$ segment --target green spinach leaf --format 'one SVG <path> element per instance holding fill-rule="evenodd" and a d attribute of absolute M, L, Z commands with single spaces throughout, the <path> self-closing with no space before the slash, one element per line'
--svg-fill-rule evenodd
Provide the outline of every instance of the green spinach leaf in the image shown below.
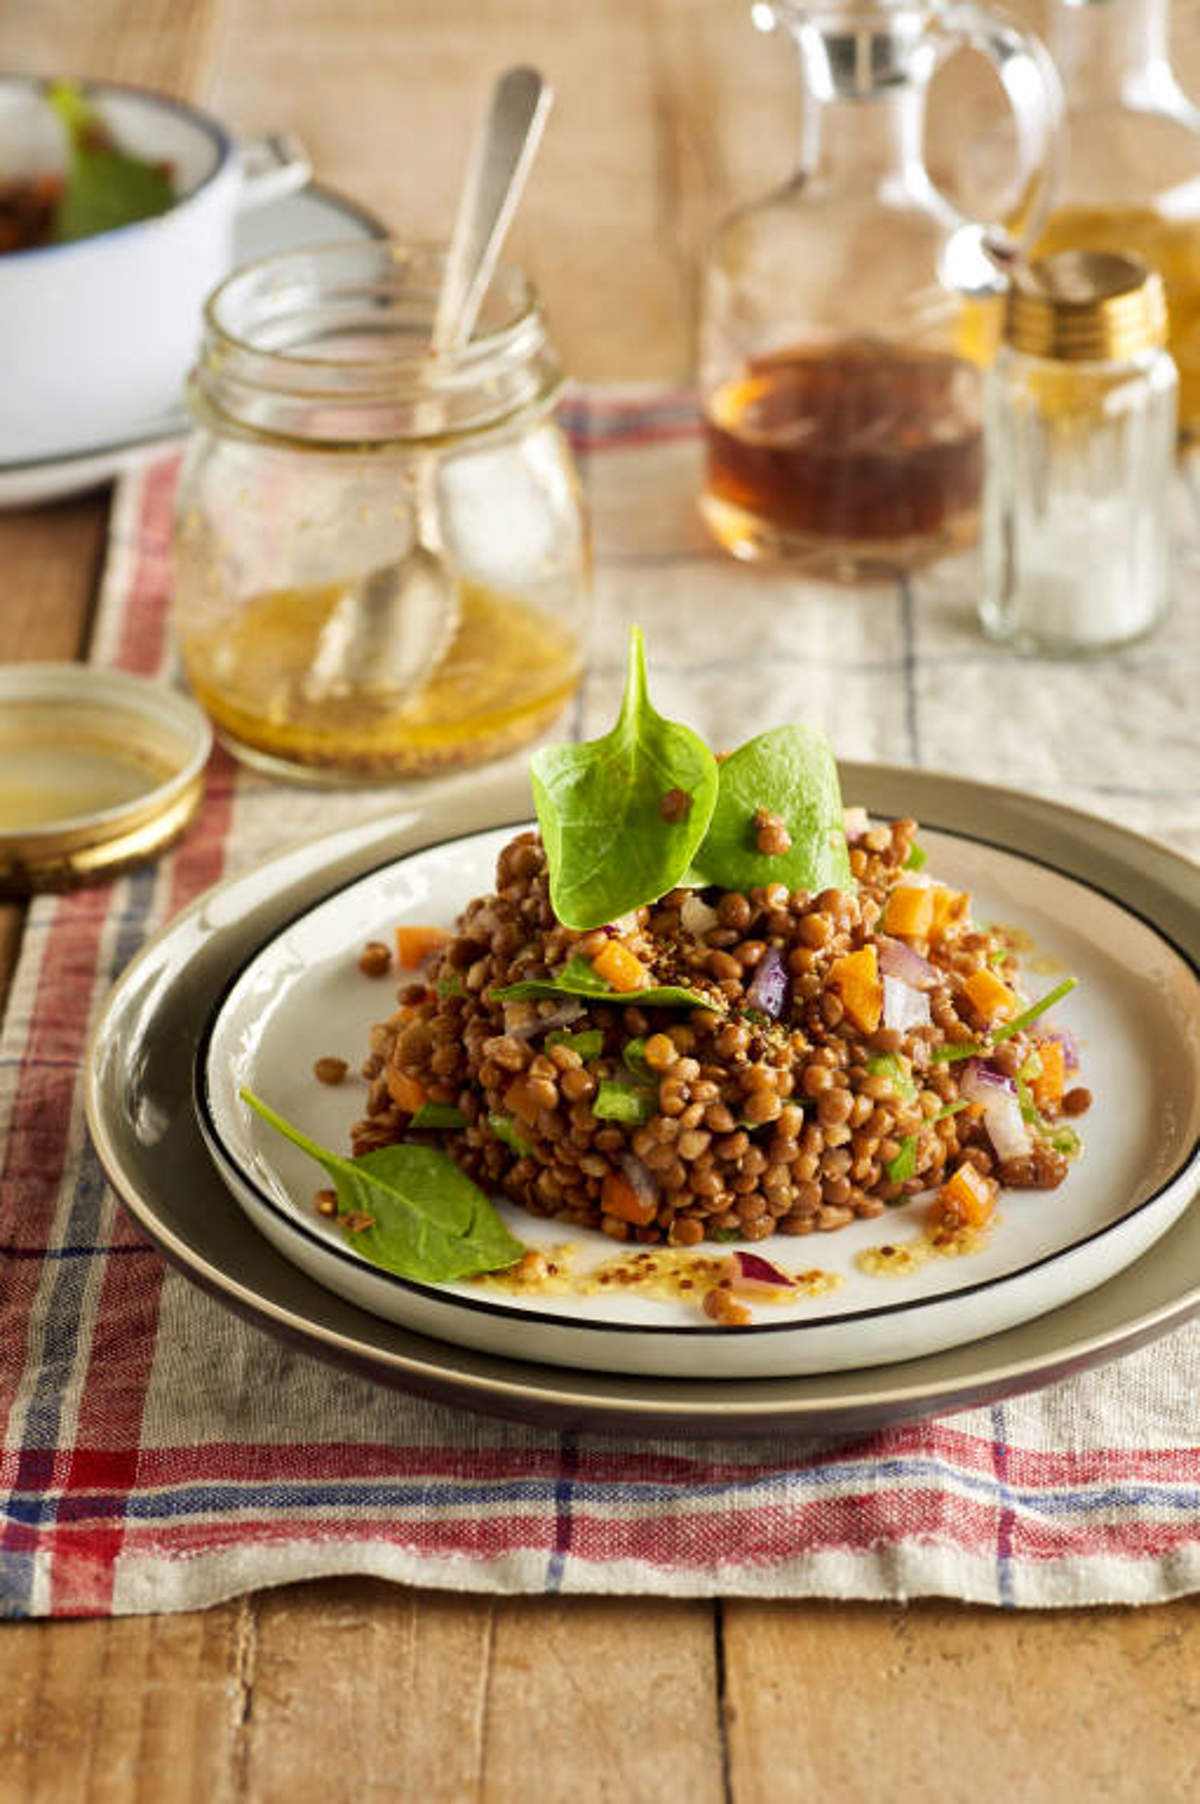
<path fill-rule="evenodd" d="M 583 997 L 617 1005 L 664 1006 L 707 1009 L 719 1012 L 724 1008 L 723 1000 L 717 996 L 673 985 L 649 987 L 633 991 L 617 991 L 595 972 L 591 964 L 576 953 L 557 975 L 550 978 L 525 980 L 489 991 L 489 1000 L 504 1002 L 514 1001 L 551 1000 L 563 997 Z"/>
<path fill-rule="evenodd" d="M 727 889 L 745 890 L 774 882 L 809 891 L 850 888 L 852 883 L 839 782 L 834 754 L 824 734 L 802 723 L 772 728 L 749 741 L 719 764 L 719 789 L 707 834 L 694 857 L 694 874 Z M 791 841 L 790 849 L 771 856 L 758 851 L 755 818 L 760 807 L 782 818 Z"/>
<path fill-rule="evenodd" d="M 80 89 L 72 83 L 60 82 L 49 85 L 46 98 L 66 131 L 68 143 L 68 163 L 66 183 L 55 213 L 55 238 L 61 242 L 85 238 L 165 212 L 173 205 L 175 197 L 167 170 L 121 150 L 112 142 L 100 117 Z"/>
<path fill-rule="evenodd" d="M 648 701 L 642 634 L 635 626 L 631 633 L 628 679 L 618 720 L 609 734 L 586 744 L 565 744 L 539 749 L 532 762 L 533 795 L 550 872 L 550 898 L 557 919 L 579 931 L 598 927 L 672 890 L 686 871 L 709 826 L 718 790 L 717 765 L 712 753 L 691 729 L 660 716 Z"/>
<path fill-rule="evenodd" d="M 245 1087 L 240 1096 L 252 1110 L 321 1165 L 331 1179 L 337 1198 L 339 1216 L 355 1223 L 346 1235 L 354 1249 L 381 1267 L 413 1280 L 436 1283 L 511 1266 L 527 1251 L 511 1233 L 483 1192 L 442 1151 L 404 1144 L 381 1147 L 354 1159 L 329 1152 L 293 1126 Z"/>

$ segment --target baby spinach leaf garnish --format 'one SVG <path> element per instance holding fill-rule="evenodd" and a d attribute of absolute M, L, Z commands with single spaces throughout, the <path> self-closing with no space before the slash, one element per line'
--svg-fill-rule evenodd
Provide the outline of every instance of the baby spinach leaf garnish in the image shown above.
<path fill-rule="evenodd" d="M 694 872 L 723 888 L 743 890 L 782 881 L 788 888 L 818 892 L 827 888 L 847 889 L 853 886 L 836 764 L 830 745 L 822 733 L 801 723 L 773 728 L 752 739 L 720 763 L 717 799 L 705 838 L 693 860 Z M 758 851 L 754 818 L 761 808 L 780 816 L 791 841 L 789 849 L 771 856 Z"/>
<path fill-rule="evenodd" d="M 418 1130 L 460 1130 L 466 1127 L 467 1119 L 463 1112 L 454 1105 L 431 1102 L 424 1102 L 419 1107 L 410 1120 L 410 1128 Z"/>
<path fill-rule="evenodd" d="M 669 892 L 687 870 L 709 824 L 717 794 L 717 761 L 692 729 L 659 716 L 648 700 L 642 635 L 636 627 L 631 632 L 629 672 L 620 714 L 610 734 L 586 744 L 565 744 L 539 749 L 532 761 L 533 795 L 550 872 L 550 898 L 557 920 L 574 929 L 591 930 Z M 689 799 L 689 806 L 663 810 L 664 798 L 677 790 Z"/>
<path fill-rule="evenodd" d="M 519 1157 L 527 1156 L 532 1150 L 530 1144 L 521 1133 L 515 1121 L 510 1117 L 497 1112 L 490 1112 L 487 1118 L 488 1125 L 493 1135 Z"/>
<path fill-rule="evenodd" d="M 626 1068 L 636 1080 L 643 1083 L 656 1082 L 656 1076 L 645 1057 L 645 1038 L 640 1036 L 626 1042 L 622 1050 L 622 1060 Z"/>
<path fill-rule="evenodd" d="M 612 1120 L 643 1125 L 651 1119 L 656 1111 L 656 1090 L 644 1085 L 614 1079 L 601 1081 L 591 1105 L 593 1115 L 600 1120 Z"/>
<path fill-rule="evenodd" d="M 710 994 L 673 985 L 653 986 L 633 991 L 617 992 L 598 975 L 590 963 L 579 954 L 574 954 L 558 974 L 551 978 L 525 980 L 489 991 L 489 1000 L 504 1002 L 550 1000 L 562 997 L 585 997 L 616 1005 L 659 1006 L 698 1008 L 720 1011 L 724 1005 L 722 1000 Z"/>
<path fill-rule="evenodd" d="M 330 1152 L 291 1125 L 245 1087 L 238 1094 L 252 1110 L 321 1165 L 331 1179 L 336 1194 L 339 1215 L 356 1251 L 381 1267 L 411 1279 L 436 1283 L 511 1266 L 527 1251 L 511 1233 L 483 1192 L 442 1151 L 408 1144 L 387 1145 L 353 1159 Z"/>
<path fill-rule="evenodd" d="M 84 238 L 163 213 L 173 205 L 175 197 L 169 175 L 164 168 L 124 152 L 114 144 L 96 110 L 77 86 L 68 82 L 50 83 L 45 96 L 65 129 L 68 142 L 68 165 L 66 183 L 55 213 L 55 238 L 61 242 Z"/>

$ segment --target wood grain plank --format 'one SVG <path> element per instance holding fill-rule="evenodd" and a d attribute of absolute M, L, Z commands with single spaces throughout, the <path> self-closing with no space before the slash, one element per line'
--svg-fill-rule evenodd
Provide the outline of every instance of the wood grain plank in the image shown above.
<path fill-rule="evenodd" d="M 520 1600 L 410 1592 L 370 1580 L 345 1580 L 294 1588 L 257 1599 L 254 1654 L 247 1673 L 245 1793 L 262 1804 L 318 1804 L 353 1791 L 410 1797 L 426 1804 L 525 1804 L 534 1794 L 579 1804 L 653 1804 L 675 1796 L 715 1804 L 721 1795 L 711 1608 L 707 1604 L 630 1603 L 614 1600 Z"/>
<path fill-rule="evenodd" d="M 175 1804 L 231 1804 L 238 1794 L 245 1697 L 240 1675 L 249 1605 L 236 1603 L 194 1615 L 10 1626 L 4 1638 L 4 1685 L 0 1690 L 0 1804 Z"/>
<path fill-rule="evenodd" d="M 480 1795 L 483 1804 L 530 1804 L 530 1799 L 571 1800 L 571 1804 L 662 1804 L 677 1799 L 692 1804 L 718 1804 L 723 1795 L 712 1606 L 706 1602 L 575 1598 L 511 1600 L 497 1606 Z"/>
<path fill-rule="evenodd" d="M 723 1607 L 726 1683 L 724 1703 L 734 1804 L 809 1804 L 814 1797 L 836 1798 L 839 1804 L 875 1804 L 883 1787 L 891 1804 L 1057 1804 L 1073 1796 L 1122 1804 L 1159 1804 L 1200 1795 L 1200 1599 L 1190 1598 L 1150 1609 L 1000 1613 L 932 1600 L 911 1605 L 729 1603 Z"/>
<path fill-rule="evenodd" d="M 493 1608 L 491 1599 L 416 1593 L 368 1580 L 339 1580 L 289 1589 L 256 1599 L 256 1633 L 248 1684 L 243 1794 L 261 1804 L 329 1804 L 330 1800 L 364 1795 L 407 1796 L 437 1804 L 476 1796 Z"/>

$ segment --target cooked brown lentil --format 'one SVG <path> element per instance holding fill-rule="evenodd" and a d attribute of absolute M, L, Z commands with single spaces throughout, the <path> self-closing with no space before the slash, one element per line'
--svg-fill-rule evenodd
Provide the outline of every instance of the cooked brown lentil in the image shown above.
<path fill-rule="evenodd" d="M 830 974 L 837 961 L 869 944 L 910 853 L 914 821 L 871 830 L 852 848 L 857 892 L 790 893 L 784 884 L 704 895 L 716 923 L 696 934 L 682 926 L 687 890 L 677 890 L 622 922 L 621 939 L 656 983 L 679 983 L 711 996 L 711 1006 L 689 1012 L 589 999 L 568 1006 L 567 1035 L 600 1032 L 600 1054 L 584 1057 L 571 1044 L 544 1045 L 548 1030 L 565 1026 L 560 1001 L 508 1004 L 491 1000 L 496 988 L 554 972 L 571 956 L 593 957 L 612 940 L 612 929 L 571 932 L 553 916 L 544 851 L 534 832 L 520 833 L 499 855 L 495 892 L 467 905 L 454 936 L 430 961 L 426 984 L 405 987 L 402 1010 L 372 1029 L 367 1112 L 352 1134 L 355 1153 L 405 1138 L 412 1117 L 394 1102 L 388 1071 L 414 1081 L 430 1100 L 457 1105 L 467 1125 L 441 1137 L 446 1150 L 483 1187 L 574 1228 L 599 1228 L 616 1241 L 694 1247 L 711 1235 L 760 1240 L 774 1233 L 829 1232 L 940 1184 L 965 1162 L 1011 1186 L 1046 1188 L 1061 1183 L 1068 1161 L 1036 1136 L 1028 1157 L 997 1164 L 978 1107 L 942 1114 L 957 1101 L 961 1065 L 932 1059 L 935 1048 L 977 1040 L 980 1020 L 963 993 L 965 982 L 1007 948 L 1001 932 L 979 929 L 963 914 L 921 949 L 936 973 L 929 1026 L 863 1032 Z M 639 1123 L 598 1119 L 592 1109 L 601 1085 L 629 1084 L 625 1048 L 638 1040 L 649 1118 Z M 781 958 L 790 975 L 790 1000 L 777 1021 L 757 1010 L 748 994 L 767 955 Z M 1038 1042 L 1037 1029 L 1003 1040 L 988 1056 L 1009 1076 L 1019 1071 Z M 1086 1109 L 1091 1095 L 1079 1085 L 1042 1113 L 1050 1120 Z M 360 955 L 360 968 L 379 975 L 392 966 L 387 946 L 375 941 Z M 507 1116 L 526 1151 L 497 1138 L 488 1117 Z M 781 851 L 775 819 L 760 809 L 755 834 Z M 458 973 L 453 995 L 437 992 L 441 973 Z M 888 1175 L 901 1154 L 912 1155 L 909 1176 Z M 915 1081 L 877 1064 L 902 1059 Z"/>
<path fill-rule="evenodd" d="M 392 962 L 390 950 L 383 942 L 371 941 L 363 946 L 358 959 L 358 968 L 364 975 L 374 978 L 382 977 L 390 971 Z"/>
<path fill-rule="evenodd" d="M 346 1060 L 331 1056 L 323 1056 L 315 1061 L 313 1068 L 314 1075 L 319 1082 L 325 1085 L 334 1086 L 341 1084 L 344 1080 L 349 1068 Z"/>

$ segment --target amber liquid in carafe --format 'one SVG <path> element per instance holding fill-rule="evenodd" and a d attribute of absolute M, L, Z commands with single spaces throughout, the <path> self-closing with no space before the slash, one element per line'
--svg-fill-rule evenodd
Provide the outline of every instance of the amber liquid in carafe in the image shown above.
<path fill-rule="evenodd" d="M 971 361 L 953 354 L 857 339 L 829 345 L 784 348 L 752 359 L 741 374 L 714 390 L 705 409 L 708 473 L 702 509 L 718 540 L 738 556 L 795 559 L 815 574 L 846 580 L 912 567 L 944 551 L 970 543 L 976 535 L 983 465 L 979 370 Z"/>
<path fill-rule="evenodd" d="M 1035 249 L 1038 257 L 1069 248 L 1131 252 L 1142 257 L 1161 276 L 1166 294 L 1169 320 L 1169 348 L 1179 370 L 1179 428 L 1181 437 L 1193 441 L 1200 437 L 1200 219 L 1170 220 L 1145 207 L 1068 207 L 1053 214 Z"/>

